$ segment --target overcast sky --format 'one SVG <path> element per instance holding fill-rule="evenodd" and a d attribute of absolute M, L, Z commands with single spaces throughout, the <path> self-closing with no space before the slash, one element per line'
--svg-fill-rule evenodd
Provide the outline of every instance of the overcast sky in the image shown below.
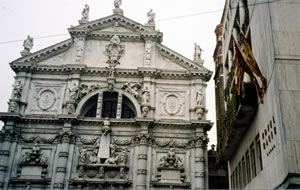
<path fill-rule="evenodd" d="M 81 17 L 81 12 L 85 4 L 90 5 L 90 21 L 98 19 L 112 14 L 113 4 L 113 0 L 0 0 L 0 25 L 1 23 L 0 37 L 0 112 L 6 112 L 8 107 L 7 101 L 10 97 L 15 74 L 9 67 L 10 62 L 20 57 L 20 52 L 23 48 L 22 44 L 27 35 L 31 35 L 34 39 L 34 45 L 32 52 L 42 49 L 69 38 L 67 28 L 78 25 L 78 21 Z M 193 53 L 194 43 L 198 43 L 204 51 L 202 57 L 205 61 L 204 66 L 214 72 L 214 65 L 212 57 L 216 42 L 214 32 L 216 25 L 220 22 L 225 0 L 124 0 L 121 7 L 124 11 L 124 16 L 142 24 L 146 24 L 147 18 L 146 13 L 152 8 L 156 14 L 156 28 L 163 32 L 163 44 L 188 58 L 192 59 Z M 214 83 L 212 78 L 208 84 L 207 95 L 208 119 L 215 123 Z M 215 129 L 215 125 L 209 134 L 210 143 L 216 144 Z"/>

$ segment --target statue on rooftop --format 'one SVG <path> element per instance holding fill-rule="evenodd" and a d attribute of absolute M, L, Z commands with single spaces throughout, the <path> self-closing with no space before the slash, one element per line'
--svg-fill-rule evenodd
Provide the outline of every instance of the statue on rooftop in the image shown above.
<path fill-rule="evenodd" d="M 116 9 L 121 7 L 119 6 L 122 5 L 122 0 L 114 0 L 114 5 Z"/>
<path fill-rule="evenodd" d="M 152 9 L 149 9 L 151 10 L 147 13 L 148 19 L 147 25 L 148 24 L 155 24 L 155 16 L 156 16 Z"/>
<path fill-rule="evenodd" d="M 22 51 L 27 52 L 31 53 L 30 52 L 31 48 L 32 50 L 33 44 L 33 37 L 31 37 L 28 35 L 26 40 L 24 40 L 23 44 L 24 50 Z"/>
<path fill-rule="evenodd" d="M 85 21 L 88 22 L 89 20 L 89 5 L 86 4 L 82 12 L 82 16 L 81 21 Z"/>
<path fill-rule="evenodd" d="M 202 60 L 201 57 L 203 50 L 199 47 L 201 46 L 196 44 L 198 43 L 194 43 L 194 61 L 198 61 Z"/>

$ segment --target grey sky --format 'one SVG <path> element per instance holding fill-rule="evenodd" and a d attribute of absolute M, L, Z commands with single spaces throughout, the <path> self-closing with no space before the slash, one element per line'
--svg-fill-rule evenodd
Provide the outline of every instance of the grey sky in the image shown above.
<path fill-rule="evenodd" d="M 1 23 L 0 39 L 0 111 L 3 112 L 7 111 L 7 103 L 11 93 L 15 75 L 9 66 L 10 62 L 20 57 L 20 52 L 23 49 L 22 44 L 27 35 L 34 36 L 34 45 L 32 52 L 42 49 L 69 38 L 67 29 L 72 25 L 78 25 L 78 21 L 81 17 L 81 12 L 85 4 L 89 4 L 90 8 L 90 20 L 98 19 L 112 14 L 113 4 L 113 0 L 13 0 L 0 0 L 0 25 Z M 144 25 L 147 21 L 147 12 L 152 8 L 156 14 L 156 28 L 163 32 L 164 36 L 163 44 L 188 58 L 192 59 L 194 43 L 198 43 L 204 51 L 202 57 L 205 61 L 204 66 L 213 71 L 214 65 L 212 57 L 215 45 L 216 44 L 214 31 L 216 26 L 220 21 L 225 0 L 123 0 L 123 5 L 120 7 L 125 11 L 123 15 Z M 213 79 L 208 83 L 207 96 L 208 119 L 215 122 L 214 90 Z M 215 125 L 209 134 L 210 143 L 216 143 L 215 130 Z M 56 37 L 40 38 L 37 37 L 50 36 L 58 34 Z M 184 15 L 196 15 L 194 16 L 179 17 Z M 18 42 L 2 43 L 9 41 L 16 41 Z"/>

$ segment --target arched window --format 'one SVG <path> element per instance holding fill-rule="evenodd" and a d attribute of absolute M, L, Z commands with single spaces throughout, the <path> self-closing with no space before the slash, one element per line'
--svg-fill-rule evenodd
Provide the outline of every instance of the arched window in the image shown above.
<path fill-rule="evenodd" d="M 133 118 L 137 116 L 137 112 L 134 105 L 129 98 L 116 92 L 102 92 L 104 93 L 99 95 L 101 96 L 96 95 L 89 99 L 84 105 L 82 109 L 81 114 L 83 117 L 97 117 L 97 113 L 102 118 Z M 101 105 L 98 104 L 98 97 L 101 97 L 102 101 Z M 120 110 L 119 112 L 117 111 Z"/>
<path fill-rule="evenodd" d="M 125 96 L 123 96 L 122 99 L 122 107 L 121 118 L 132 118 L 136 117 L 136 111 L 134 106 L 132 102 Z"/>
<path fill-rule="evenodd" d="M 96 117 L 97 107 L 98 95 L 96 95 L 94 96 L 87 101 L 84 106 L 84 108 L 81 115 L 83 115 L 85 117 Z"/>

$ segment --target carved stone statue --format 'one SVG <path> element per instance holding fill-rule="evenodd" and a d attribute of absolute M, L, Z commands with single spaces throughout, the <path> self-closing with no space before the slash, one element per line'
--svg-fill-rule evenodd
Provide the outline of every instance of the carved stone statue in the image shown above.
<path fill-rule="evenodd" d="M 203 106 L 203 96 L 202 87 L 198 89 L 196 93 L 196 105 L 199 106 Z"/>
<path fill-rule="evenodd" d="M 82 16 L 81 21 L 83 21 L 88 22 L 89 20 L 89 6 L 86 4 L 82 12 Z"/>
<path fill-rule="evenodd" d="M 21 98 L 22 93 L 23 89 L 23 85 L 21 81 L 19 81 L 17 85 L 14 86 L 13 93 L 13 97 L 17 99 Z"/>
<path fill-rule="evenodd" d="M 142 93 L 142 104 L 149 104 L 150 100 L 150 91 L 149 91 L 147 86 L 143 88 Z"/>
<path fill-rule="evenodd" d="M 122 5 L 122 0 L 114 0 L 114 7 L 116 8 L 120 8 L 120 5 Z"/>
<path fill-rule="evenodd" d="M 150 10 L 147 14 L 148 18 L 147 24 L 155 24 L 155 14 L 151 8 Z"/>
<path fill-rule="evenodd" d="M 128 157 L 127 153 L 125 150 L 121 152 L 120 155 L 120 160 L 119 160 L 121 165 L 126 165 Z"/>
<path fill-rule="evenodd" d="M 197 43 L 194 43 L 194 61 L 198 61 L 202 60 L 201 57 L 203 51 L 198 44 L 197 46 Z"/>
<path fill-rule="evenodd" d="M 85 146 L 81 149 L 80 150 L 80 159 L 79 157 L 80 162 L 85 163 L 86 163 L 87 154 L 87 150 Z"/>
<path fill-rule="evenodd" d="M 98 160 L 96 155 L 92 153 L 89 157 L 89 162 L 92 164 L 96 164 Z"/>
<path fill-rule="evenodd" d="M 73 83 L 73 87 L 72 88 L 68 88 L 68 89 L 70 93 L 70 100 L 72 101 L 76 101 L 78 97 L 79 90 L 76 83 Z"/>
<path fill-rule="evenodd" d="M 117 165 L 119 157 L 117 154 L 115 157 L 111 157 L 105 160 L 105 164 Z"/>
<path fill-rule="evenodd" d="M 28 35 L 26 40 L 24 40 L 23 44 L 24 50 L 22 51 L 27 52 L 31 53 L 30 52 L 31 48 L 32 50 L 33 44 L 33 37 L 31 37 Z"/>
<path fill-rule="evenodd" d="M 122 89 L 123 89 L 131 94 L 140 101 L 140 94 L 142 86 L 140 82 L 134 83 L 130 83 L 129 82 L 125 83 L 122 87 Z"/>
<path fill-rule="evenodd" d="M 102 131 L 103 136 L 107 136 L 111 131 L 111 128 L 108 126 L 110 126 L 110 122 L 108 118 L 106 118 L 103 122 L 103 127 L 101 131 Z"/>

